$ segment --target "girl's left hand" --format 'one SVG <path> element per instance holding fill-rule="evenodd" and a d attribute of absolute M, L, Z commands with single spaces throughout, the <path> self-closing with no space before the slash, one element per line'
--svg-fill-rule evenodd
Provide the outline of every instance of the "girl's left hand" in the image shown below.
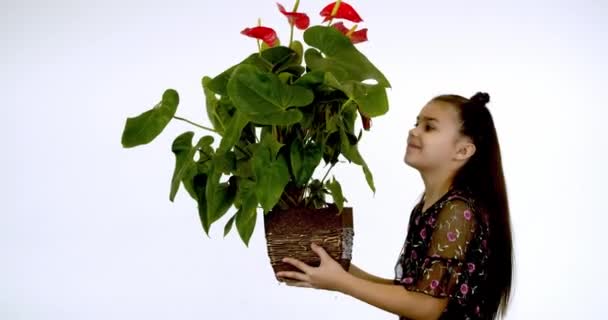
<path fill-rule="evenodd" d="M 276 273 L 278 277 L 292 279 L 297 281 L 287 284 L 295 286 L 329 290 L 339 291 L 340 286 L 343 282 L 348 274 L 339 263 L 334 260 L 323 248 L 313 243 L 311 246 L 312 250 L 320 257 L 321 262 L 319 267 L 312 267 L 302 261 L 292 258 L 285 258 L 281 261 L 288 263 L 301 270 L 303 272 L 291 271 L 284 271 Z"/>

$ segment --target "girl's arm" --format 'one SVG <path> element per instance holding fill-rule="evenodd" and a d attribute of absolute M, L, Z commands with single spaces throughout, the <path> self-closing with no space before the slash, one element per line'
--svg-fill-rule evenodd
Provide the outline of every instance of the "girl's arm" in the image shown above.
<path fill-rule="evenodd" d="M 321 260 L 320 267 L 312 267 L 299 260 L 291 258 L 283 258 L 284 262 L 291 264 L 303 272 L 289 271 L 278 272 L 277 276 L 286 279 L 297 280 L 291 285 L 339 291 L 369 304 L 398 315 L 417 320 L 436 319 L 440 316 L 447 305 L 447 298 L 435 298 L 426 294 L 409 291 L 400 285 L 379 283 L 359 278 L 343 269 L 340 265 L 327 254 L 325 250 L 316 244 L 312 244 L 312 250 L 318 254 Z"/>
<path fill-rule="evenodd" d="M 377 283 L 386 284 L 393 284 L 393 280 L 389 279 L 382 278 L 368 273 L 359 268 L 355 265 L 351 263 L 348 272 L 352 275 L 358 278 L 366 280 Z"/>
<path fill-rule="evenodd" d="M 351 274 L 346 274 L 343 279 L 337 286 L 337 291 L 344 293 L 369 304 L 389 312 L 417 320 L 438 319 L 447 305 L 447 298 L 435 298 L 426 294 L 409 291 L 399 285 L 377 283 L 356 277 Z"/>

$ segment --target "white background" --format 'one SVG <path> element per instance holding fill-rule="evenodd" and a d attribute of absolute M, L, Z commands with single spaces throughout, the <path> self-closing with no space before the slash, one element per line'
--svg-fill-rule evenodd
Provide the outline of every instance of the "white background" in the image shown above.
<path fill-rule="evenodd" d="M 174 160 L 169 146 L 176 135 L 193 127 L 175 120 L 153 144 L 127 150 L 121 147 L 120 138 L 125 120 L 153 107 L 167 87 L 177 89 L 182 100 L 177 114 L 207 125 L 200 79 L 204 75 L 214 76 L 256 50 L 255 41 L 238 34 L 243 28 L 255 25 L 257 18 L 277 30 L 282 41 L 288 42 L 288 26 L 272 1 L 156 1 L 75 1 L 5 0 L 0 3 L 0 120 L 0 142 L 3 149 L 0 159 L 0 319 L 397 319 L 395 316 L 338 293 L 278 286 L 268 262 L 260 217 L 248 249 L 234 232 L 222 238 L 223 220 L 213 226 L 210 239 L 202 233 L 195 204 L 182 189 L 173 204 L 167 199 Z M 516 279 L 508 319 L 601 319 L 605 313 L 605 225 L 606 140 L 605 136 L 608 20 L 607 1 L 352 1 L 369 29 L 369 42 L 357 46 L 391 81 L 389 114 L 374 120 L 372 131 L 365 133 L 360 148 L 375 176 L 377 194 L 371 194 L 358 167 L 334 170 L 355 213 L 354 263 L 368 271 L 389 278 L 404 239 L 410 210 L 423 189 L 418 173 L 402 163 L 406 134 L 423 104 L 436 94 L 453 93 L 469 96 L 480 90 L 490 93 L 492 110 L 500 139 L 511 208 L 516 258 Z M 319 24 L 318 12 L 327 2 L 318 0 L 302 1 L 300 8 Z"/>

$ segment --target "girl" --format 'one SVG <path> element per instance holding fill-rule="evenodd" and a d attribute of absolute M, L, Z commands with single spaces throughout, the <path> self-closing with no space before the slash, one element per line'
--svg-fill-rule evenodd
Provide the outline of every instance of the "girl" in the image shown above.
<path fill-rule="evenodd" d="M 406 164 L 418 170 L 424 182 L 425 189 L 421 199 L 411 212 L 406 239 L 395 268 L 395 280 L 383 279 L 367 273 L 353 265 L 346 271 L 319 246 L 313 243 L 312 248 L 321 258 L 320 267 L 312 267 L 291 257 L 283 260 L 298 268 L 302 272 L 278 272 L 277 277 L 291 280 L 293 285 L 338 291 L 400 316 L 400 319 L 492 319 L 505 314 L 510 294 L 513 264 L 509 209 L 498 141 L 492 117 L 485 104 L 489 101 L 489 94 L 479 92 L 469 99 L 456 95 L 443 95 L 435 97 L 422 108 L 415 125 L 409 132 L 404 160 Z"/>

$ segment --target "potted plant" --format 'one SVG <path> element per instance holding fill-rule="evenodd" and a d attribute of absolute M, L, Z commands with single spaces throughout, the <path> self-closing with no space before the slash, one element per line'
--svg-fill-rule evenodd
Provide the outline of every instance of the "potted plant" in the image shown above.
<path fill-rule="evenodd" d="M 176 159 L 169 195 L 172 202 L 181 184 L 198 205 L 198 212 L 205 233 L 234 206 L 236 211 L 224 226 L 224 236 L 235 226 L 243 242 L 247 245 L 256 224 L 258 211 L 262 210 L 270 260 L 275 271 L 292 269 L 280 261 L 283 256 L 294 256 L 312 265 L 318 264 L 318 259 L 309 249 L 311 240 L 319 243 L 347 269 L 352 245 L 352 208 L 345 208 L 341 185 L 335 177 L 329 178 L 329 173 L 336 164 L 348 162 L 361 167 L 368 186 L 375 192 L 372 174 L 357 148 L 363 131 L 356 131 L 356 118 L 361 118 L 363 130 L 370 130 L 371 118 L 385 114 L 388 110 L 386 88 L 390 87 L 388 80 L 353 44 L 367 40 L 367 29 L 347 28 L 342 22 L 332 23 L 335 19 L 344 19 L 357 23 L 363 21 L 355 10 L 345 2 L 337 1 L 320 10 L 326 25 L 309 26 L 309 16 L 297 11 L 299 0 L 290 12 L 278 3 L 279 11 L 287 17 L 291 35 L 287 45 L 281 45 L 275 30 L 261 25 L 245 29 L 240 33 L 258 39 L 258 51 L 213 78 L 202 77 L 202 86 L 206 99 L 206 110 L 212 127 L 206 127 L 175 115 L 179 100 L 178 93 L 171 88 L 165 91 L 160 102 L 151 109 L 126 121 L 122 137 L 122 147 L 129 148 L 148 143 L 158 136 L 173 118 L 182 120 L 211 133 L 194 140 L 195 131 L 185 132 L 176 137 L 171 147 Z M 307 50 L 300 41 L 293 40 L 294 26 L 302 31 Z M 327 168 L 322 178 L 314 176 L 315 170 L 323 166 Z"/>

